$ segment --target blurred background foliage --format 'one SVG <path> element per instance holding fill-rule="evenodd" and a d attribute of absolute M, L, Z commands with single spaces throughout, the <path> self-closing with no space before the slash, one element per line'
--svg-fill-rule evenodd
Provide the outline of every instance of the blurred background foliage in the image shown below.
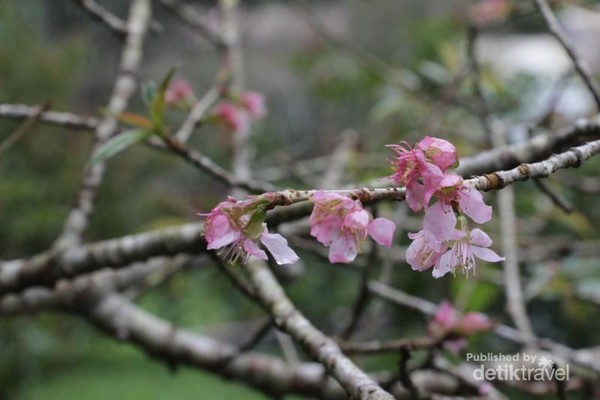
<path fill-rule="evenodd" d="M 488 139 L 476 112 L 480 106 L 474 80 L 465 72 L 467 40 L 466 16 L 467 1 L 308 2 L 309 7 L 277 2 L 244 2 L 242 21 L 248 87 L 266 94 L 270 111 L 267 119 L 254 127 L 252 142 L 257 175 L 286 186 L 302 188 L 317 185 L 328 164 L 309 161 L 306 166 L 313 175 L 289 167 L 292 162 L 330 154 L 346 128 L 359 132 L 342 184 L 369 180 L 390 174 L 383 145 L 401 140 L 413 142 L 426 134 L 449 138 L 464 155 L 486 148 Z M 118 396 L 125 399 L 262 398 L 258 394 L 198 371 L 182 368 L 174 371 L 127 346 L 111 341 L 80 320 L 66 315 L 46 314 L 0 320 L 0 399 L 74 399 L 107 400 Z M 119 41 L 69 1 L 7 0 L 0 3 L 0 102 L 33 104 L 49 103 L 51 108 L 98 116 L 110 92 L 120 49 Z M 47 248 L 59 232 L 92 145 L 90 133 L 39 125 L 0 158 L 0 258 L 9 259 L 34 254 Z M 196 212 L 208 210 L 226 195 L 226 188 L 175 159 L 138 145 L 113 159 L 86 239 L 98 240 L 197 219 Z M 576 348 L 599 343 L 600 322 L 597 318 L 600 271 L 597 258 L 572 256 L 558 260 L 527 263 L 526 272 L 533 295 L 529 308 L 536 331 Z M 229 338 L 235 342 L 261 319 L 261 312 L 237 294 L 210 264 L 174 276 L 161 287 L 140 297 L 141 306 L 189 329 L 221 336 L 233 330 L 243 334 Z M 598 239 L 600 210 L 589 206 L 593 195 L 560 182 L 596 178 L 599 164 L 592 160 L 579 170 L 560 174 L 548 181 L 577 207 L 572 215 L 562 212 L 530 183 L 515 185 L 521 245 Z M 306 252 L 306 273 L 287 287 L 301 310 L 327 332 L 335 332 L 347 318 L 357 290 L 359 275 L 350 268 L 332 266 Z M 178 74 L 189 79 L 199 95 L 209 87 L 218 69 L 218 58 L 205 42 L 195 39 L 158 5 L 154 15 L 165 27 L 165 34 L 150 37 L 141 80 L 159 80 L 173 65 L 181 65 Z M 510 141 L 526 139 L 528 126 L 542 110 L 550 87 L 559 79 L 527 71 L 507 75 L 484 64 L 481 69 L 482 91 L 502 127 L 510 130 Z M 500 271 L 497 266 L 482 265 L 475 281 L 460 277 L 437 280 L 401 265 L 394 269 L 393 285 L 438 303 L 447 297 L 460 303 L 465 310 L 481 310 L 493 316 L 503 315 L 504 292 L 494 281 Z M 423 335 L 426 321 L 415 312 L 384 306 L 378 316 L 376 333 L 363 326 L 363 338 L 417 337 Z M 230 137 L 218 129 L 207 127 L 197 132 L 190 143 L 222 165 L 229 165 Z M 493 36 L 540 31 L 539 20 L 528 14 L 486 29 Z M 487 335 L 473 339 L 471 351 L 509 351 L 517 348 Z M 555 112 L 545 126 L 549 128 L 588 114 L 583 106 L 577 115 Z M 419 216 L 401 219 L 400 245 L 407 245 L 406 231 L 417 229 Z M 373 371 L 396 362 L 395 357 L 383 356 L 368 360 Z M 113 0 L 102 4 L 125 18 L 127 3 Z M 18 126 L 17 122 L 0 120 L 0 142 Z M 177 126 L 185 115 L 174 111 L 168 116 L 171 126 Z M 260 346 L 261 350 L 278 353 L 273 337 Z M 321 19 L 323 33 L 309 28 L 315 17 Z M 381 214 L 397 215 L 396 206 L 383 205 Z M 138 95 L 130 111 L 142 112 L 142 102 Z M 211 2 L 196 3 L 212 15 Z"/>

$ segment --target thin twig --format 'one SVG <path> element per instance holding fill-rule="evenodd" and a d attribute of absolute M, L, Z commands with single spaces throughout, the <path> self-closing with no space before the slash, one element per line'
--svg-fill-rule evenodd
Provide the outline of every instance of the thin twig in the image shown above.
<path fill-rule="evenodd" d="M 19 140 L 25 135 L 31 131 L 40 121 L 42 115 L 50 105 L 46 104 L 40 107 L 34 114 L 22 123 L 13 131 L 9 135 L 4 141 L 0 143 L 0 155 L 6 151 Z"/>
<path fill-rule="evenodd" d="M 179 0 L 158 0 L 160 4 L 164 6 L 168 10 L 178 19 L 186 25 L 192 28 L 196 31 L 219 50 L 223 48 L 225 44 L 219 35 L 210 28 L 207 23 L 203 21 L 203 16 L 193 7 Z"/>
<path fill-rule="evenodd" d="M 517 226 L 515 206 L 514 188 L 511 186 L 497 192 L 498 206 L 498 210 L 500 222 L 501 243 L 503 252 L 505 259 L 503 263 L 504 275 L 504 286 L 506 298 L 506 309 L 516 327 L 527 336 L 531 337 L 531 344 L 535 343 L 535 335 L 527 313 L 524 297 L 518 260 Z M 504 132 L 497 130 L 492 132 L 491 138 L 493 146 L 497 148 L 506 145 L 506 137 Z"/>
<path fill-rule="evenodd" d="M 598 110 L 600 111 L 600 87 L 591 74 L 587 65 L 580 57 L 577 53 L 573 45 L 561 27 L 557 19 L 546 0 L 534 0 L 537 8 L 543 18 L 547 28 L 550 32 L 560 43 L 572 61 L 578 73 L 588 88 L 594 99 Z"/>
<path fill-rule="evenodd" d="M 125 40 L 128 33 L 128 29 L 127 22 L 116 16 L 108 10 L 99 4 L 94 0 L 72 0 L 94 19 L 98 20 L 112 32 L 121 40 Z M 158 33 L 162 32 L 162 27 L 157 21 L 152 21 L 150 25 L 150 31 L 154 33 Z"/>
<path fill-rule="evenodd" d="M 151 17 L 150 0 L 133 0 L 131 5 L 127 28 L 128 35 L 122 52 L 120 64 L 120 72 L 115 81 L 114 87 L 107 108 L 107 114 L 98 125 L 96 131 L 96 141 L 92 154 L 107 140 L 113 135 L 117 128 L 117 122 L 114 116 L 123 111 L 136 90 L 136 74 L 141 62 L 145 34 Z M 63 248 L 79 244 L 83 233 L 87 226 L 94 207 L 96 193 L 102 182 L 105 169 L 103 162 L 86 168 L 80 189 L 65 221 L 62 232 L 54 244 L 54 248 Z"/>
<path fill-rule="evenodd" d="M 180 128 L 173 136 L 177 140 L 182 143 L 186 143 L 193 132 L 199 125 L 209 109 L 219 98 L 222 90 L 222 79 L 218 77 L 217 81 L 193 107 L 188 116 Z"/>
<path fill-rule="evenodd" d="M 533 181 L 537 188 L 549 198 L 551 199 L 554 204 L 560 208 L 566 213 L 572 213 L 575 209 L 574 205 L 570 201 L 555 190 L 551 187 L 544 181 L 540 179 L 534 179 Z"/>

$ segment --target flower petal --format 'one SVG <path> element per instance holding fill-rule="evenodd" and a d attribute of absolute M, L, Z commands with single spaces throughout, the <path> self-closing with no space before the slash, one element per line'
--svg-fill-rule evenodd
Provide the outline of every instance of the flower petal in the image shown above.
<path fill-rule="evenodd" d="M 478 228 L 476 228 L 471 231 L 470 236 L 471 240 L 470 241 L 472 245 L 483 247 L 487 247 L 491 246 L 492 242 L 491 238 L 483 231 Z"/>
<path fill-rule="evenodd" d="M 472 187 L 464 185 L 459 191 L 458 196 L 459 206 L 462 211 L 474 221 L 479 224 L 483 224 L 491 220 L 492 216 L 492 208 L 484 203 L 481 193 Z"/>
<path fill-rule="evenodd" d="M 436 202 L 426 210 L 423 222 L 423 230 L 440 242 L 448 240 L 456 240 L 465 235 L 456 229 L 457 219 L 450 205 L 440 202 Z"/>
<path fill-rule="evenodd" d="M 269 233 L 266 231 L 261 236 L 260 240 L 273 256 L 278 265 L 291 264 L 297 262 L 299 259 L 298 255 L 288 246 L 288 242 L 284 237 L 279 234 L 275 233 Z"/>
<path fill-rule="evenodd" d="M 480 259 L 490 262 L 497 262 L 505 260 L 505 257 L 501 257 L 491 249 L 475 246 L 471 246 L 471 250 L 474 255 Z"/>
<path fill-rule="evenodd" d="M 454 256 L 454 252 L 452 248 L 445 253 L 441 257 L 437 265 L 434 266 L 432 273 L 433 277 L 437 279 L 443 276 L 449 272 L 453 270 L 453 269 L 456 264 L 456 260 Z"/>
<path fill-rule="evenodd" d="M 389 249 L 391 247 L 396 226 L 393 222 L 387 219 L 383 218 L 376 218 L 368 224 L 367 231 L 369 235 L 374 240 L 381 245 L 385 246 Z"/>
<path fill-rule="evenodd" d="M 246 239 L 243 244 L 244 250 L 250 255 L 255 256 L 261 259 L 265 260 L 269 259 L 267 255 L 263 250 L 259 248 L 255 242 L 249 239 Z"/>
<path fill-rule="evenodd" d="M 350 235 L 346 235 L 341 233 L 332 241 L 329 252 L 329 259 L 331 263 L 347 263 L 352 262 L 356 258 L 357 254 L 357 245 L 355 237 Z"/>

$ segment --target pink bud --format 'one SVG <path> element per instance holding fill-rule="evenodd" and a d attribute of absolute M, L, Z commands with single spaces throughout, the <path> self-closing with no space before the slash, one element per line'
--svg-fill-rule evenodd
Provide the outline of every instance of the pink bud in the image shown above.
<path fill-rule="evenodd" d="M 249 122 L 248 115 L 245 111 L 240 109 L 235 105 L 229 102 L 224 101 L 218 105 L 215 111 L 216 116 L 225 126 L 230 131 L 244 135 L 248 133 L 249 129 Z"/>
<path fill-rule="evenodd" d="M 266 114 L 265 98 L 263 94 L 253 91 L 245 91 L 241 96 L 242 105 L 247 111 L 251 118 L 258 119 L 263 118 Z"/>
<path fill-rule="evenodd" d="M 194 101 L 195 97 L 193 90 L 190 84 L 185 78 L 179 78 L 172 81 L 165 93 L 165 102 L 170 105 L 175 104 L 186 101 L 186 102 L 190 102 Z"/>

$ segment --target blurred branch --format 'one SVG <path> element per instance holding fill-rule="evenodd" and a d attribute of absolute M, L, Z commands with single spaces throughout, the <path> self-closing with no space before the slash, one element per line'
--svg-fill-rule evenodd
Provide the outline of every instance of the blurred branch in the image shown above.
<path fill-rule="evenodd" d="M 150 0 L 132 0 L 129 17 L 127 24 L 127 38 L 122 52 L 120 64 L 120 71 L 115 81 L 114 87 L 107 108 L 106 116 L 98 123 L 96 130 L 96 142 L 92 150 L 92 154 L 107 140 L 114 134 L 117 128 L 117 122 L 114 116 L 125 110 L 130 99 L 135 92 L 137 84 L 136 77 L 142 56 L 144 38 L 151 17 Z M 92 166 L 88 165 L 85 170 L 84 175 L 80 189 L 65 221 L 62 232 L 55 242 L 54 248 L 64 248 L 76 245 L 81 242 L 81 237 L 88 224 L 90 216 L 93 212 L 96 193 L 102 182 L 105 169 L 104 163 L 99 163 Z"/>
<path fill-rule="evenodd" d="M 93 18 L 97 20 L 103 24 L 121 40 L 125 40 L 128 33 L 128 29 L 127 22 L 121 19 L 99 4 L 94 0 L 73 0 L 74 2 Z M 156 21 L 152 21 L 150 25 L 150 31 L 154 33 L 162 33 L 162 26 Z"/>
<path fill-rule="evenodd" d="M 320 362 L 335 379 L 339 382 L 350 397 L 364 399 L 391 399 L 395 398 L 386 392 L 366 374 L 352 363 L 347 357 L 343 355 L 334 341 L 315 328 L 295 307 L 288 298 L 268 267 L 264 262 L 251 262 L 247 266 L 259 300 L 262 305 L 272 316 L 276 325 L 281 329 L 291 335 L 307 352 L 312 358 Z"/>
<path fill-rule="evenodd" d="M 88 298 L 113 291 L 123 291 L 150 279 L 154 280 L 158 276 L 162 276 L 164 272 L 180 268 L 194 260 L 188 256 L 180 255 L 171 259 L 161 257 L 152 259 L 143 263 L 135 263 L 121 270 L 103 269 L 94 273 L 78 277 L 72 280 L 59 280 L 54 289 L 39 287 L 29 288 L 18 294 L 10 294 L 0 297 L 0 315 L 11 315 L 28 314 L 53 309 L 61 309 L 66 310 L 72 308 L 76 309 L 82 306 L 82 298 Z"/>
<path fill-rule="evenodd" d="M 587 65 L 578 55 L 574 47 L 562 29 L 556 17 L 552 11 L 546 0 L 534 0 L 536 6 L 543 18 L 547 28 L 550 32 L 560 43 L 572 61 L 576 70 L 588 88 L 596 103 L 596 107 L 600 112 L 600 87 L 591 74 Z"/>
<path fill-rule="evenodd" d="M 222 38 L 217 33 L 210 29 L 207 23 L 203 21 L 203 17 L 194 7 L 179 0 L 159 0 L 157 1 L 173 14 L 173 15 L 187 26 L 192 28 L 218 49 L 221 50 L 225 45 Z"/>
<path fill-rule="evenodd" d="M 369 284 L 369 290 L 373 295 L 386 301 L 416 310 L 426 315 L 433 316 L 437 311 L 438 307 L 437 305 L 419 297 L 413 296 L 399 290 L 372 280 Z M 594 358 L 566 346 L 545 338 L 537 338 L 535 344 L 540 347 L 547 350 L 556 356 L 561 357 L 590 371 L 592 371 L 596 374 L 600 374 L 600 365 L 598 365 Z M 524 344 L 530 343 L 531 337 L 509 326 L 498 324 L 494 329 L 494 333 L 501 337 L 517 343 Z"/>
<path fill-rule="evenodd" d="M 21 120 L 34 117 L 39 114 L 40 122 L 61 126 L 66 128 L 88 130 L 95 130 L 99 122 L 95 117 L 86 117 L 66 112 L 46 111 L 43 106 L 31 106 L 20 104 L 0 104 L 0 118 Z"/>
<path fill-rule="evenodd" d="M 195 103 L 183 124 L 173 136 L 177 140 L 182 143 L 186 143 L 193 132 L 201 122 L 206 113 L 210 108 L 219 98 L 221 94 L 223 84 L 222 77 L 217 77 L 217 81 L 205 94 L 199 101 Z M 219 75 L 225 75 L 224 73 Z"/>
<path fill-rule="evenodd" d="M 34 128 L 39 122 L 43 113 L 47 110 L 49 104 L 45 104 L 40 107 L 36 112 L 23 122 L 14 130 L 10 134 L 4 141 L 0 143 L 0 155 L 11 147 L 15 143 Z"/>
<path fill-rule="evenodd" d="M 211 176 L 231 187 L 235 187 L 245 189 L 251 192 L 260 193 L 275 190 L 275 187 L 268 183 L 253 180 L 250 178 L 241 178 L 228 171 L 217 164 L 213 160 L 190 148 L 170 137 L 166 137 L 163 141 L 151 139 L 150 144 L 154 147 L 168 150 L 181 158 L 198 169 L 207 173 Z"/>
<path fill-rule="evenodd" d="M 206 251 L 206 244 L 204 239 L 201 235 L 203 229 L 201 224 L 188 224 L 181 226 L 157 230 L 94 243 L 40 254 L 29 259 L 8 261 L 0 264 L 0 294 L 12 292 L 31 286 L 53 286 L 58 280 L 91 272 L 104 268 L 122 268 L 136 261 L 144 261 L 157 256 L 173 256 L 179 254 L 200 254 Z"/>
<path fill-rule="evenodd" d="M 534 346 L 535 340 L 535 335 L 527 313 L 526 304 L 524 299 L 519 266 L 517 235 L 517 226 L 515 204 L 514 188 L 511 186 L 499 191 L 497 195 L 500 224 L 501 243 L 503 252 L 505 259 L 503 262 L 504 280 L 504 289 L 506 297 L 506 302 L 505 306 L 515 326 L 526 336 L 530 338 L 529 344 Z M 502 130 L 490 131 L 492 144 L 495 149 L 506 145 L 506 135 Z"/>
<path fill-rule="evenodd" d="M 554 153 L 562 152 L 564 149 L 587 140 L 600 139 L 600 114 L 592 119 L 581 119 L 571 126 L 557 132 L 537 135 L 527 141 L 480 152 L 474 155 L 462 158 L 457 172 L 464 176 L 484 174 L 496 170 L 501 170 L 514 167 L 522 163 L 539 161 L 549 157 Z"/>

